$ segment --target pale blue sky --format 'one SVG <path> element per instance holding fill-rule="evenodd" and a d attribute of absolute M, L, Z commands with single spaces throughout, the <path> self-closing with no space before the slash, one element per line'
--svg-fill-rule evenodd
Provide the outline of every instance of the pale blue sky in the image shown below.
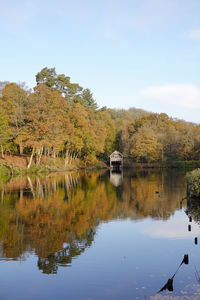
<path fill-rule="evenodd" d="M 71 77 L 71 82 L 77 82 L 84 87 L 89 87 L 100 106 L 123 108 L 135 107 L 157 112 L 165 112 L 174 117 L 200 123 L 200 0 L 194 0 L 92 0 L 77 0 L 71 1 L 65 0 L 0 0 L 0 80 L 17 81 L 25 81 L 29 87 L 35 86 L 35 74 L 45 66 L 56 68 L 57 73 L 63 73 Z"/>

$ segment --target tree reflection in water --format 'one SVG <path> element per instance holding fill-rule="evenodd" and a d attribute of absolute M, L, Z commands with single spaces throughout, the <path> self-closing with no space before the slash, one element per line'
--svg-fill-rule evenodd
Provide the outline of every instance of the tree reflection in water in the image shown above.
<path fill-rule="evenodd" d="M 195 222 L 200 223 L 200 203 L 199 199 L 195 198 L 188 198 L 187 201 L 187 207 L 186 214 L 187 214 L 189 219 L 191 218 L 192 221 L 192 218 Z"/>
<path fill-rule="evenodd" d="M 71 264 L 73 258 L 84 252 L 86 248 L 91 246 L 93 240 L 95 235 L 96 228 L 101 221 L 107 221 L 118 218 L 130 218 L 135 220 L 144 218 L 148 216 L 157 219 L 168 219 L 175 210 L 179 209 L 180 200 L 184 195 L 184 191 L 174 188 L 174 183 L 183 185 L 183 177 L 177 178 L 177 174 L 174 174 L 175 180 L 172 173 L 168 175 L 164 173 L 156 172 L 152 173 L 143 171 L 130 174 L 123 174 L 123 180 L 120 186 L 115 187 L 110 182 L 108 172 L 88 172 L 58 175 L 50 175 L 46 177 L 24 178 L 15 178 L 6 183 L 1 185 L 0 224 L 0 255 L 2 259 L 25 259 L 25 255 L 33 250 L 38 257 L 38 267 L 43 272 L 49 274 L 57 272 L 59 266 L 66 266 Z M 159 195 L 154 192 L 159 191 Z"/>
<path fill-rule="evenodd" d="M 38 267 L 43 273 L 48 274 L 56 274 L 58 269 L 58 266 L 70 266 L 71 263 L 73 258 L 80 255 L 81 253 L 85 251 L 86 248 L 90 247 L 92 243 L 94 238 L 95 233 L 96 232 L 91 229 L 88 233 L 88 238 L 79 242 L 75 241 L 57 252 L 54 253 L 49 255 L 45 258 L 40 258 L 39 256 L 38 263 Z"/>

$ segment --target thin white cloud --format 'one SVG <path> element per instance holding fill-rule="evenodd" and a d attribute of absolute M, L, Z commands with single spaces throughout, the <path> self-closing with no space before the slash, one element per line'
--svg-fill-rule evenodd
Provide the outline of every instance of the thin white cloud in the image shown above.
<path fill-rule="evenodd" d="M 187 38 L 192 40 L 199 41 L 200 41 L 200 29 L 196 29 L 191 31 L 187 34 Z"/>
<path fill-rule="evenodd" d="M 149 236 L 157 238 L 180 239 L 190 239 L 195 237 L 199 235 L 199 226 L 197 223 L 193 222 L 191 223 L 192 229 L 191 233 L 188 230 L 188 220 L 185 215 L 178 215 L 177 213 L 176 218 L 172 217 L 166 222 L 160 221 L 158 223 L 154 222 L 144 229 L 143 233 L 148 235 Z"/>
<path fill-rule="evenodd" d="M 144 89 L 140 91 L 140 96 L 144 99 L 148 101 L 155 101 L 165 105 L 167 104 L 171 104 L 177 106 L 185 108 L 194 109 L 200 109 L 200 88 L 194 85 L 190 84 L 173 84 L 171 85 L 155 86 L 151 86 Z"/>

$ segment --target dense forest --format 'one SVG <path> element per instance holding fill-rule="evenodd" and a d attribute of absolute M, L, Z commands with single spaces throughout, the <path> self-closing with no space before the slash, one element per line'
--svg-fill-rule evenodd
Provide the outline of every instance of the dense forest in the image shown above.
<path fill-rule="evenodd" d="M 99 159 L 106 160 L 111 152 L 116 149 L 122 152 L 124 156 L 136 162 L 155 162 L 196 160 L 200 160 L 200 125 L 186 122 L 182 120 L 173 119 L 164 113 L 158 114 L 134 108 L 128 110 L 118 109 L 112 109 L 105 107 L 99 108 L 90 90 L 82 88 L 78 83 L 71 83 L 70 77 L 61 74 L 57 74 L 55 68 L 43 68 L 36 76 L 36 85 L 32 92 L 25 85 L 7 82 L 0 82 L 0 138 L 1 156 L 4 157 L 5 153 L 23 155 L 30 157 L 26 167 L 29 168 L 34 160 L 36 166 L 40 165 L 42 157 L 62 157 L 66 166 L 73 160 L 79 159 L 88 164 L 94 164 Z"/>

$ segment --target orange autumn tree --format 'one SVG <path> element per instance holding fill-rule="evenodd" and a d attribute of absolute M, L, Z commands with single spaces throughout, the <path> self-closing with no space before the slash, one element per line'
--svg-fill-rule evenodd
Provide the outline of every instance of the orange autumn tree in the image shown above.
<path fill-rule="evenodd" d="M 16 83 L 8 83 L 2 91 L 2 97 L 1 101 L 2 107 L 8 119 L 8 123 L 10 128 L 12 139 L 15 143 L 19 145 L 19 150 L 21 155 L 23 152 L 23 144 L 21 143 L 20 136 L 24 131 L 26 120 L 26 114 L 28 102 L 28 96 L 30 92 L 30 91 L 24 89 L 24 86 L 17 85 Z"/>
<path fill-rule="evenodd" d="M 54 157 L 56 152 L 63 148 L 63 139 L 64 135 L 63 128 L 63 121 L 65 117 L 65 101 L 60 94 L 55 91 L 51 91 L 43 85 L 39 85 L 34 89 L 34 93 L 29 96 L 29 100 L 27 108 L 27 123 L 23 134 L 20 138 L 23 140 L 24 146 L 32 148 L 32 152 L 30 160 L 28 166 L 30 168 L 33 156 L 35 155 L 37 167 L 40 163 L 43 152 L 50 152 Z"/>
<path fill-rule="evenodd" d="M 9 139 L 11 138 L 11 131 L 8 124 L 8 119 L 2 108 L 0 106 L 0 149 L 2 157 L 3 159 L 4 157 L 4 150 L 8 147 L 9 143 Z"/>

